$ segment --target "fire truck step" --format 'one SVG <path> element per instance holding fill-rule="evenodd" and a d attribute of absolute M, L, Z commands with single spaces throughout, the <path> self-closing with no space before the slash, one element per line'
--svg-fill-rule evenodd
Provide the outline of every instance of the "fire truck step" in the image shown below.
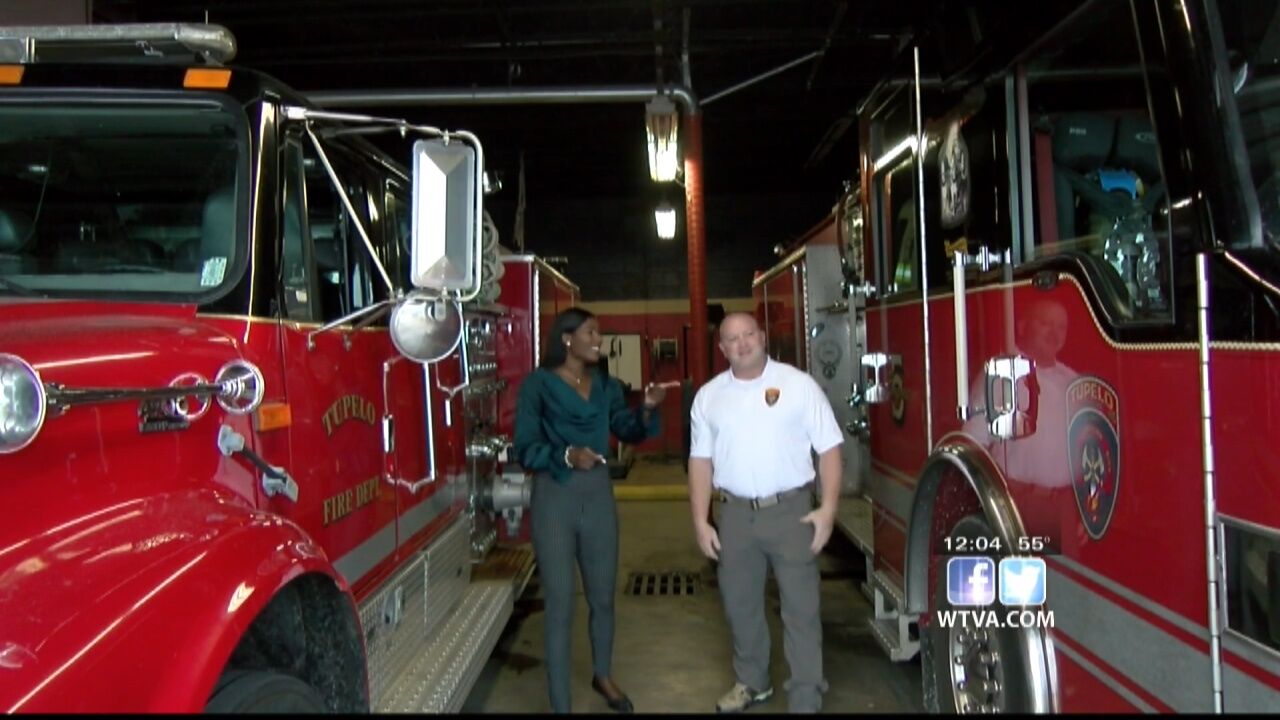
<path fill-rule="evenodd" d="M 519 545 L 498 546 L 491 551 L 481 563 L 473 567 L 471 575 L 474 580 L 510 580 L 513 584 L 514 598 L 520 598 L 533 574 L 536 566 L 532 546 L 528 543 Z"/>
<path fill-rule="evenodd" d="M 378 700 L 375 713 L 455 713 L 459 711 L 495 646 L 513 608 L 514 586 L 509 578 L 471 582 L 457 608 L 428 642 L 424 643 L 415 660 Z"/>
<path fill-rule="evenodd" d="M 861 495 L 841 497 L 837 507 L 836 526 L 855 546 L 864 557 L 867 581 L 859 582 L 859 591 L 869 602 L 873 602 L 873 593 L 869 580 L 873 577 L 874 559 L 874 536 L 871 503 L 869 499 Z"/>
<path fill-rule="evenodd" d="M 903 662 L 908 661 L 915 657 L 919 651 L 918 630 L 915 629 L 915 623 L 906 617 L 901 615 L 893 619 L 878 620 L 873 618 L 867 620 L 873 636 L 882 649 L 893 662 Z"/>
<path fill-rule="evenodd" d="M 872 592 L 873 616 L 867 620 L 874 637 L 891 660 L 899 662 L 909 660 L 917 654 L 919 649 L 918 628 L 918 616 L 904 612 L 905 600 L 902 592 L 893 579 L 879 570 L 871 575 L 870 583 Z"/>
<path fill-rule="evenodd" d="M 864 555 L 869 557 L 873 555 L 874 539 L 871 502 L 861 495 L 841 497 L 837 506 L 836 525 L 858 548 Z"/>
<path fill-rule="evenodd" d="M 896 616 L 897 609 L 905 606 L 904 594 L 897 582 L 881 570 L 876 570 L 871 577 L 871 584 L 874 590 L 892 602 L 893 612 Z M 881 609 L 877 609 L 877 615 L 882 615 Z"/>

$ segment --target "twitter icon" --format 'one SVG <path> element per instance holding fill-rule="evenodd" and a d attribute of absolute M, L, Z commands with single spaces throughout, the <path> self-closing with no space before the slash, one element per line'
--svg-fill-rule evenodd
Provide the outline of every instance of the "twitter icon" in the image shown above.
<path fill-rule="evenodd" d="M 1009 557 L 999 560 L 999 602 L 1007 606 L 1043 605 L 1046 598 L 1046 564 L 1042 558 L 1029 558 Z"/>

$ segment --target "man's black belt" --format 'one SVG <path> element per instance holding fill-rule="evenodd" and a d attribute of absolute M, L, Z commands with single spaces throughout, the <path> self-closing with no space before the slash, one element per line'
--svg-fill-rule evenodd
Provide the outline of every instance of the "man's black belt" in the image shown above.
<path fill-rule="evenodd" d="M 812 484 L 809 483 L 780 493 L 754 498 L 748 498 L 734 495 L 724 490 L 719 490 L 720 501 L 726 503 L 736 503 L 745 504 L 755 510 L 773 506 L 787 498 L 811 490 Z"/>

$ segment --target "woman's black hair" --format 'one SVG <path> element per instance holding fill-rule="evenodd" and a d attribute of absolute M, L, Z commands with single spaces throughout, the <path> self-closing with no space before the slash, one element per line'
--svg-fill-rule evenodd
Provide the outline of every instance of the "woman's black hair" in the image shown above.
<path fill-rule="evenodd" d="M 563 365 L 567 358 L 566 348 L 563 338 L 563 334 L 572 334 L 586 321 L 595 317 L 591 312 L 577 307 L 571 307 L 557 314 L 553 321 L 547 335 L 546 346 L 539 366 L 546 369 L 553 369 Z"/>

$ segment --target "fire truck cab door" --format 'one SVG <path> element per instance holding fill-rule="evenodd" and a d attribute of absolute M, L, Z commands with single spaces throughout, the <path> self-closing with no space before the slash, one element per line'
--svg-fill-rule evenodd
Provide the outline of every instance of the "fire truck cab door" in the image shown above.
<path fill-rule="evenodd" d="M 870 160 L 864 173 L 867 203 L 865 222 L 871 226 L 867 274 L 876 291 L 865 303 L 865 350 L 859 361 L 861 393 L 853 399 L 865 406 L 870 464 L 866 487 L 871 501 L 874 562 L 878 584 L 904 589 L 907 535 L 917 481 L 931 448 L 927 376 L 927 343 L 919 223 L 921 198 L 917 162 L 917 93 L 913 83 L 885 86 L 861 118 L 860 135 Z M 893 77 L 912 77 L 915 71 L 913 53 L 908 52 L 892 70 Z"/>
<path fill-rule="evenodd" d="M 450 356 L 436 363 L 422 364 L 396 354 L 385 363 L 383 389 L 386 411 L 383 421 L 386 481 L 394 488 L 398 518 L 398 543 L 402 551 L 447 508 L 447 493 L 438 492 L 450 475 L 454 446 L 448 424 L 453 419 L 450 413 L 444 412 L 448 395 L 439 388 L 441 374 L 457 364 L 456 357 Z M 389 179 L 383 187 L 385 235 L 389 235 L 388 247 L 398 248 L 401 270 L 400 280 L 407 284 L 406 270 L 410 255 L 410 216 L 409 189 L 398 181 Z"/>
<path fill-rule="evenodd" d="M 916 111 L 914 86 L 905 84 L 886 91 L 875 110 L 862 117 L 863 142 L 870 148 L 872 160 L 867 176 L 867 222 L 870 226 L 871 252 L 867 265 L 877 292 L 865 303 L 865 352 L 860 359 L 861 393 L 855 400 L 866 408 L 872 471 L 869 477 L 872 499 L 885 516 L 876 529 L 877 555 L 897 556 L 892 552 L 881 553 L 879 549 L 902 546 L 911 509 L 911 486 L 929 451 L 925 398 L 925 349 L 918 227 L 919 209 L 916 145 Z M 904 63 L 895 68 L 895 75 L 914 73 L 909 52 Z M 883 536 L 890 525 L 892 540 Z"/>
<path fill-rule="evenodd" d="M 300 137 L 290 137 L 281 143 L 283 201 L 281 269 L 282 295 L 281 351 L 293 421 L 288 429 L 295 478 L 301 489 L 298 504 L 284 511 L 318 540 L 335 566 L 357 590 L 375 574 L 374 570 L 394 557 L 397 540 L 397 500 L 384 479 L 384 380 L 387 363 L 399 359 L 383 322 L 358 330 L 346 325 L 319 333 L 320 326 L 382 299 L 386 294 L 350 218 L 322 166 Z M 369 192 L 376 192 L 377 181 L 364 165 L 336 148 L 326 150 L 356 207 L 369 207 Z"/>

